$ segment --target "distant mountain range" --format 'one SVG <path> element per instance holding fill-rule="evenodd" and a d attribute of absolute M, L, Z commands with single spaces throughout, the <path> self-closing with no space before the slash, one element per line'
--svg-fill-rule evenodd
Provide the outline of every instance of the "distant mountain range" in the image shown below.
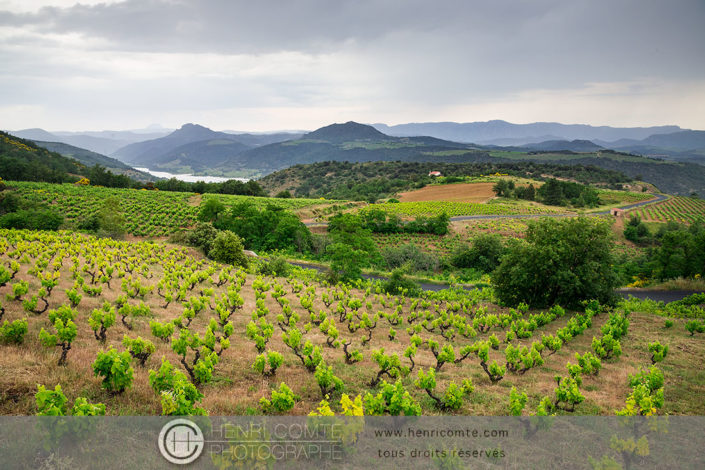
<path fill-rule="evenodd" d="M 550 140 L 591 140 L 614 141 L 620 139 L 633 139 L 640 140 L 656 134 L 666 134 L 681 131 L 679 126 L 664 126 L 641 128 L 618 128 L 606 126 L 594 126 L 577 124 L 571 125 L 556 123 L 541 122 L 526 124 L 515 124 L 500 120 L 466 123 L 443 122 L 412 123 L 389 126 L 385 124 L 372 124 L 376 129 L 388 135 L 397 136 L 404 136 L 427 135 L 458 142 L 495 145 L 520 145 Z M 513 142 L 502 141 L 511 138 Z"/>
<path fill-rule="evenodd" d="M 138 167 L 145 167 L 155 170 L 177 173 L 189 173 L 206 172 L 218 166 L 244 152 L 262 145 L 278 142 L 298 137 L 298 135 L 282 133 L 257 135 L 253 134 L 231 134 L 213 131 L 203 126 L 188 123 L 184 125 L 179 129 L 161 138 L 134 143 L 120 149 L 111 155 L 128 164 Z"/>
<path fill-rule="evenodd" d="M 12 134 L 42 142 L 86 141 L 85 148 L 108 142 L 114 146 L 119 142 L 133 141 L 113 151 L 110 156 L 129 166 L 159 171 L 233 177 L 259 177 L 294 165 L 328 161 L 365 162 L 369 161 L 432 162 L 456 162 L 512 160 L 518 159 L 590 164 L 626 172 L 632 176 L 648 176 L 663 190 L 684 194 L 694 191 L 705 193 L 705 131 L 684 130 L 677 126 L 665 126 L 642 128 L 622 128 L 552 123 L 514 124 L 503 121 L 464 123 L 422 123 L 388 126 L 384 124 L 367 125 L 351 122 L 329 125 L 308 133 L 240 134 L 214 131 L 198 124 L 186 124 L 176 130 L 115 131 L 53 134 L 40 129 L 29 129 Z M 680 166 L 661 167 L 661 173 L 652 169 L 665 162 L 698 163 L 685 173 Z M 85 155 L 75 149 L 53 147 L 58 151 L 72 155 Z M 116 162 L 104 161 L 104 166 L 117 169 Z M 633 155 L 616 157 L 613 150 Z M 660 160 L 639 157 L 657 156 Z"/>
<path fill-rule="evenodd" d="M 55 142 L 59 142 L 67 144 L 92 151 L 102 155 L 111 155 L 112 153 L 125 146 L 140 141 L 162 137 L 171 131 L 165 130 L 156 131 L 152 130 L 136 131 L 104 131 L 94 132 L 90 131 L 80 132 L 59 132 L 51 133 L 39 128 L 34 128 L 10 132 L 12 135 L 34 141 Z"/>
<path fill-rule="evenodd" d="M 425 161 L 437 159 L 439 155 L 457 152 L 462 154 L 475 151 L 471 145 L 447 141 L 431 137 L 396 137 L 385 135 L 370 126 L 352 122 L 341 124 L 333 124 L 303 135 L 299 138 L 250 149 L 228 159 L 214 169 L 223 174 L 237 174 L 255 169 L 262 175 L 294 165 L 327 161 L 344 161 L 355 162 L 378 161 Z"/>

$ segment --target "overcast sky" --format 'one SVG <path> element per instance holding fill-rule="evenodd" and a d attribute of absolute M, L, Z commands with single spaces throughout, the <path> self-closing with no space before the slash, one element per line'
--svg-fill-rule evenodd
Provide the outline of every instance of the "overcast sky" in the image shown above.
<path fill-rule="evenodd" d="M 0 0 L 0 128 L 14 130 L 36 127 L 52 130 L 138 129 L 156 123 L 172 128 L 191 121 L 219 130 L 314 129 L 333 122 L 397 123 L 436 121 L 472 122 L 499 119 L 520 123 L 543 121 L 621 126 L 679 125 L 686 128 L 705 129 L 705 0 L 281 0 L 87 0 Z"/>

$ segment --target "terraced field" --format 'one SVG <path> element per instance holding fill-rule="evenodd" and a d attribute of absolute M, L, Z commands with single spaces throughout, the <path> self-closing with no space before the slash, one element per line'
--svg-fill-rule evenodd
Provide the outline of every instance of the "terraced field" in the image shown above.
<path fill-rule="evenodd" d="M 705 201 L 700 199 L 677 196 L 662 202 L 635 209 L 628 213 L 638 215 L 642 220 L 652 222 L 667 222 L 671 221 L 688 224 L 693 223 L 699 220 L 705 220 Z"/>

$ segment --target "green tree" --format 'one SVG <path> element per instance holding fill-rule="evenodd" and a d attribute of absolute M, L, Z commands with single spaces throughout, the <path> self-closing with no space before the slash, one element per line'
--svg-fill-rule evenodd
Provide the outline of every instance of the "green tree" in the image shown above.
<path fill-rule="evenodd" d="M 201 208 L 198 215 L 198 220 L 204 222 L 213 222 L 217 220 L 219 215 L 225 211 L 225 205 L 217 199 L 212 197 L 205 199 L 205 201 L 201 203 Z"/>
<path fill-rule="evenodd" d="M 627 222 L 623 234 L 626 239 L 636 243 L 642 243 L 646 242 L 650 240 L 650 236 L 649 231 L 646 225 L 642 222 L 640 217 L 632 215 Z"/>
<path fill-rule="evenodd" d="M 481 234 L 474 238 L 471 246 L 462 246 L 455 250 L 450 259 L 451 264 L 459 268 L 473 268 L 488 273 L 492 271 L 499 265 L 500 259 L 504 251 L 504 247 L 500 236 L 496 234 Z"/>
<path fill-rule="evenodd" d="M 609 222 L 580 217 L 560 220 L 547 218 L 537 221 L 530 222 L 525 241 L 511 241 L 501 263 L 491 276 L 496 295 L 505 305 L 516 305 L 523 302 L 535 307 L 544 307 L 556 304 L 564 306 L 578 307 L 582 300 L 595 299 L 604 304 L 613 302 L 617 278 L 611 267 L 613 260 L 611 251 L 612 237 Z"/>
<path fill-rule="evenodd" d="M 200 222 L 195 228 L 187 233 L 186 240 L 188 244 L 201 248 L 206 255 L 210 252 L 218 232 L 211 223 L 205 222 Z"/>
<path fill-rule="evenodd" d="M 120 239 L 124 237 L 126 231 L 125 226 L 125 218 L 121 209 L 119 200 L 115 197 L 109 197 L 104 202 L 100 210 L 97 215 L 97 223 L 98 229 L 96 233 L 100 237 L 107 237 L 115 239 Z"/>
<path fill-rule="evenodd" d="M 563 192 L 563 188 L 559 181 L 551 177 L 545 184 L 540 187 L 538 192 L 542 199 L 542 202 L 548 205 L 563 205 L 565 198 Z"/>
<path fill-rule="evenodd" d="M 377 248 L 369 230 L 364 228 L 360 217 L 356 215 L 347 213 L 342 213 L 336 215 L 330 219 L 328 226 L 328 230 L 332 242 L 347 245 L 350 249 L 355 251 L 359 250 L 364 252 L 367 256 L 367 259 L 377 255 Z"/>
<path fill-rule="evenodd" d="M 234 233 L 226 231 L 220 231 L 213 242 L 212 248 L 208 254 L 210 258 L 223 263 L 246 267 L 248 266 L 248 259 L 243 250 L 242 240 Z"/>
<path fill-rule="evenodd" d="M 331 262 L 331 270 L 330 277 L 332 282 L 349 281 L 359 279 L 361 275 L 361 270 L 366 254 L 363 250 L 355 250 L 348 245 L 343 243 L 333 243 L 327 247 L 326 251 L 327 255 Z"/>

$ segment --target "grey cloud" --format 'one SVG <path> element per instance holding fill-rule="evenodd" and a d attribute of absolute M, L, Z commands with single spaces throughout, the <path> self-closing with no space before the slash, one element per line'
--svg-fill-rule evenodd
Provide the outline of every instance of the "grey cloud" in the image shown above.
<path fill-rule="evenodd" d="M 197 106 L 201 109 L 246 106 L 254 107 L 262 103 L 307 106 L 358 102 L 391 109 L 411 104 L 436 107 L 481 103 L 531 89 L 578 89 L 591 82 L 638 82 L 641 78 L 691 81 L 704 79 L 705 3 L 701 0 L 531 0 L 519 1 L 497 0 L 291 0 L 287 1 L 199 0 L 129 0 L 119 3 L 63 8 L 47 7 L 25 14 L 0 11 L 0 74 L 0 99 L 6 103 L 44 102 L 63 106 L 81 100 L 82 90 L 71 82 L 79 78 L 106 82 L 111 94 L 97 96 L 102 104 L 139 110 L 140 100 L 153 107 Z M 151 53 L 238 55 L 253 56 L 271 69 L 251 76 L 230 68 L 221 75 L 216 62 L 208 62 L 205 78 L 174 68 L 172 78 L 160 85 L 156 78 L 140 76 L 140 61 L 149 62 Z M 135 55 L 135 73 L 114 78 L 89 62 L 92 56 Z M 309 70 L 287 63 L 277 70 L 278 59 L 271 54 L 295 51 L 320 62 Z M 77 35 L 83 37 L 80 45 L 64 46 L 55 35 Z M 72 61 L 64 61 L 64 47 L 70 48 Z M 74 60 L 85 50 L 86 63 Z M 185 67 L 197 67 L 204 63 L 195 61 Z M 181 99 L 178 90 L 187 90 Z"/>
<path fill-rule="evenodd" d="M 550 75 L 586 80 L 653 74 L 684 78 L 705 73 L 705 61 L 700 60 L 705 39 L 705 3 L 700 0 L 682 0 L 670 2 L 637 0 L 609 1 L 582 0 L 578 1 L 546 0 L 519 1 L 337 0 L 247 1 L 237 0 L 128 0 L 121 3 L 65 8 L 46 7 L 33 14 L 4 14 L 6 24 L 23 25 L 39 32 L 84 34 L 89 46 L 92 38 L 108 42 L 108 48 L 125 51 L 206 52 L 229 54 L 263 54 L 282 51 L 299 51 L 309 54 L 322 54 L 343 51 L 363 51 L 371 57 L 412 58 L 404 63 L 423 62 L 454 70 L 494 75 L 493 80 L 513 83 L 523 77 L 511 77 L 513 69 L 535 85 L 538 76 L 550 79 Z M 406 39 L 402 44 L 394 39 L 399 37 Z"/>

